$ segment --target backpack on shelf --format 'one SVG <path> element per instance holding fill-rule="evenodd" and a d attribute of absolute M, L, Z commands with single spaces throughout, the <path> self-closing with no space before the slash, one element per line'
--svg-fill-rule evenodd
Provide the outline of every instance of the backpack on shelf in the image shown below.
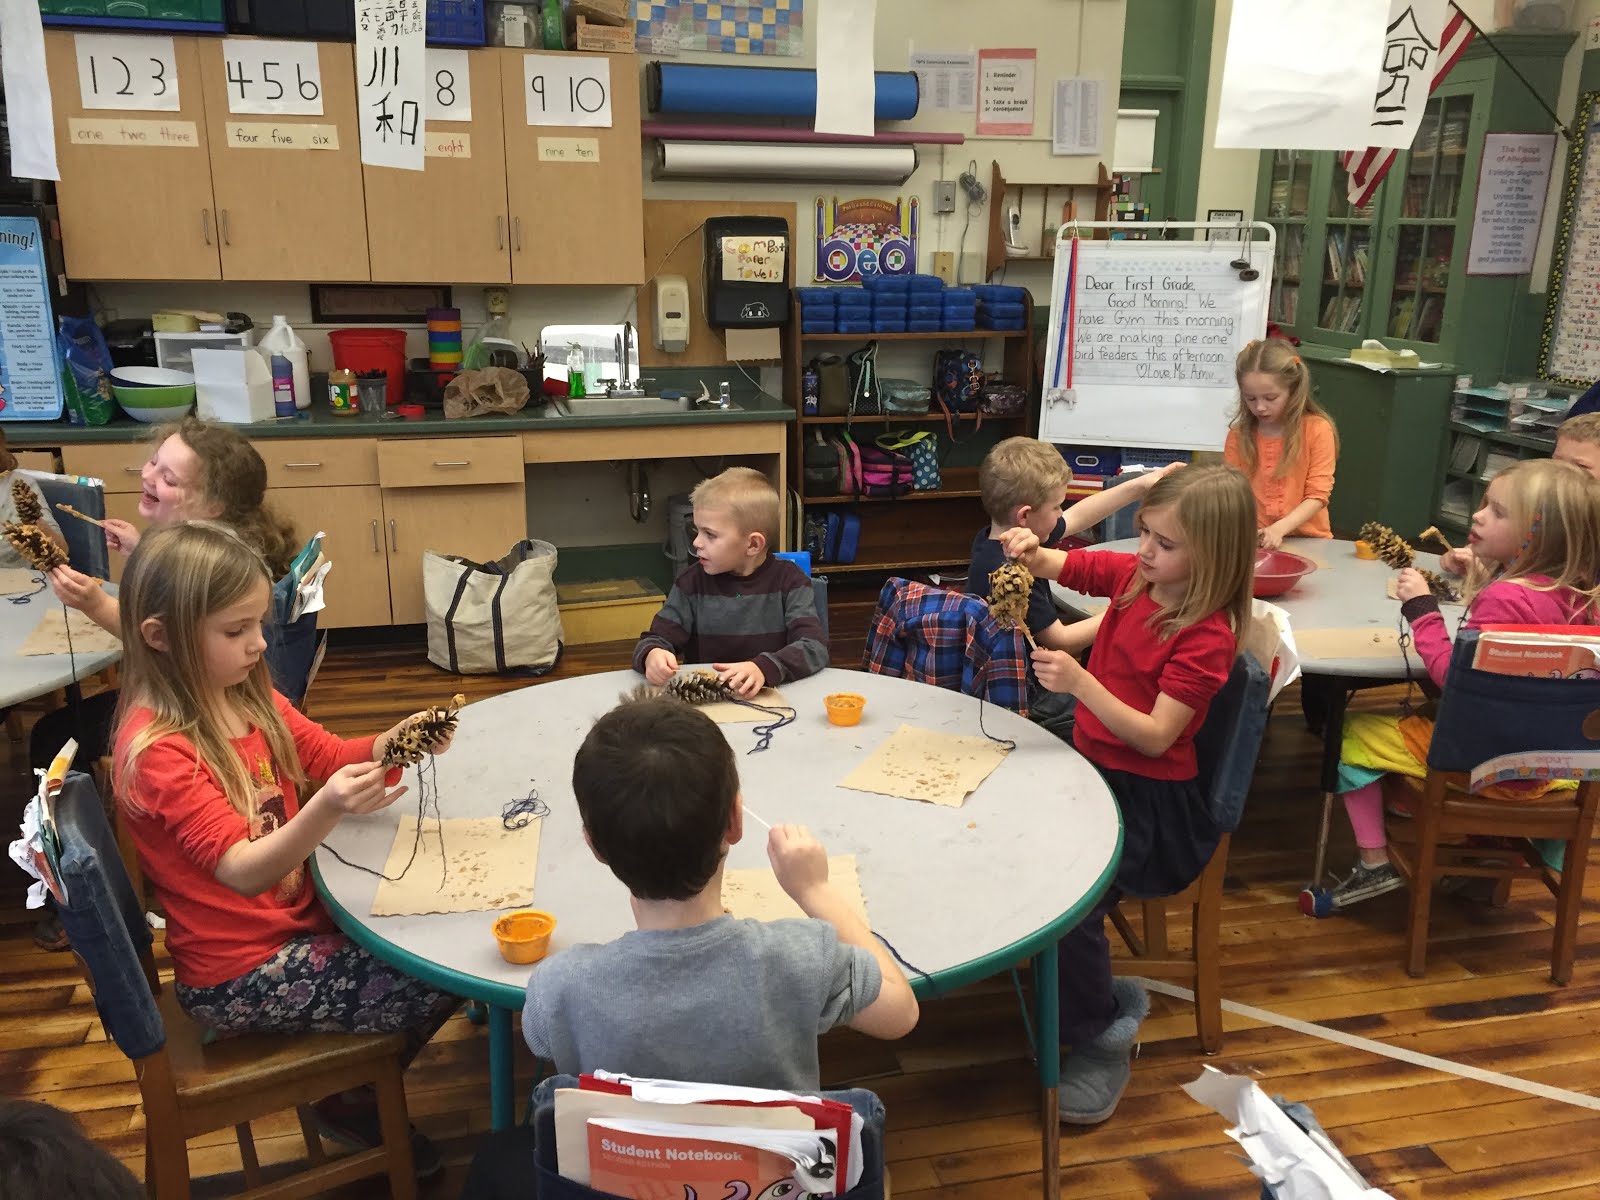
<path fill-rule="evenodd" d="M 981 427 L 982 417 L 981 399 L 986 380 L 981 356 L 969 351 L 947 349 L 936 352 L 933 366 L 932 397 L 944 415 L 948 433 L 952 441 L 958 440 L 957 428 L 963 415 L 974 416 L 973 433 Z"/>
<path fill-rule="evenodd" d="M 914 490 L 936 490 L 941 487 L 937 434 L 929 430 L 915 431 L 904 430 L 882 434 L 876 439 L 877 445 L 883 449 L 903 454 L 910 462 L 912 474 L 912 486 Z"/>
<path fill-rule="evenodd" d="M 852 353 L 849 358 L 851 386 L 849 410 L 852 416 L 878 416 L 883 412 L 877 365 L 878 344 L 873 340 L 865 347 Z"/>
<path fill-rule="evenodd" d="M 859 447 L 860 478 L 859 494 L 880 499 L 898 497 L 913 490 L 914 473 L 910 458 L 896 450 L 874 445 Z"/>

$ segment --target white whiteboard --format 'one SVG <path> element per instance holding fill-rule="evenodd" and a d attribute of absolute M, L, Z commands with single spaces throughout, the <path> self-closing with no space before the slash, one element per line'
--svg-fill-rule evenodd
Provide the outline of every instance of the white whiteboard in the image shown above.
<path fill-rule="evenodd" d="M 1233 361 L 1246 344 L 1265 335 L 1274 241 L 1273 227 L 1260 222 L 1249 226 L 1257 240 L 1241 241 L 1239 224 L 1175 223 L 1144 224 L 1140 230 L 1174 229 L 1234 234 L 1215 241 L 1078 240 L 1074 257 L 1071 225 L 1065 226 L 1056 247 L 1039 437 L 1052 442 L 1221 451 L 1237 399 Z M 1247 260 L 1259 274 L 1255 280 L 1243 281 L 1234 260 Z M 1125 224 L 1080 222 L 1077 229 L 1128 228 Z"/>

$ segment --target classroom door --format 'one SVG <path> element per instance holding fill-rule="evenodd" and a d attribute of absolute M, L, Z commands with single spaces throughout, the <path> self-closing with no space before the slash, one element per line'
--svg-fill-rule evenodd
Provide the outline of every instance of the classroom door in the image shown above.
<path fill-rule="evenodd" d="M 1144 90 L 1123 90 L 1118 99 L 1118 108 L 1152 110 L 1160 113 L 1156 121 L 1153 160 L 1154 172 L 1141 175 L 1136 199 L 1149 204 L 1150 220 L 1155 221 L 1178 219 L 1190 219 L 1187 214 L 1176 214 L 1172 210 L 1170 173 L 1174 164 L 1175 110 L 1174 96 L 1171 92 Z M 1123 165 L 1113 162 L 1113 167 Z"/>

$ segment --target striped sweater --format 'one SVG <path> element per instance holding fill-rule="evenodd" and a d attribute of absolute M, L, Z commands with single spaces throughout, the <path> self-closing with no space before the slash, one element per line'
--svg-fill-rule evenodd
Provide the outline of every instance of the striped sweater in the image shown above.
<path fill-rule="evenodd" d="M 828 666 L 829 657 L 809 578 L 793 563 L 770 556 L 747 577 L 728 573 L 710 575 L 695 561 L 676 579 L 665 603 L 634 649 L 633 668 L 642 673 L 651 649 L 669 649 L 681 663 L 730 663 L 755 661 L 769 686 L 808 676 Z"/>

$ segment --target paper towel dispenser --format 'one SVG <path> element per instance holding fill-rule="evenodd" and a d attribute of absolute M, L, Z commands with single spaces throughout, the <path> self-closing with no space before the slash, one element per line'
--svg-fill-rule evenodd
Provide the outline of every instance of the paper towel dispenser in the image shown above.
<path fill-rule="evenodd" d="M 787 324 L 789 313 L 788 263 L 791 240 L 788 222 L 781 217 L 730 216 L 709 218 L 704 225 L 704 296 L 707 322 L 712 328 L 729 329 L 775 327 Z"/>

